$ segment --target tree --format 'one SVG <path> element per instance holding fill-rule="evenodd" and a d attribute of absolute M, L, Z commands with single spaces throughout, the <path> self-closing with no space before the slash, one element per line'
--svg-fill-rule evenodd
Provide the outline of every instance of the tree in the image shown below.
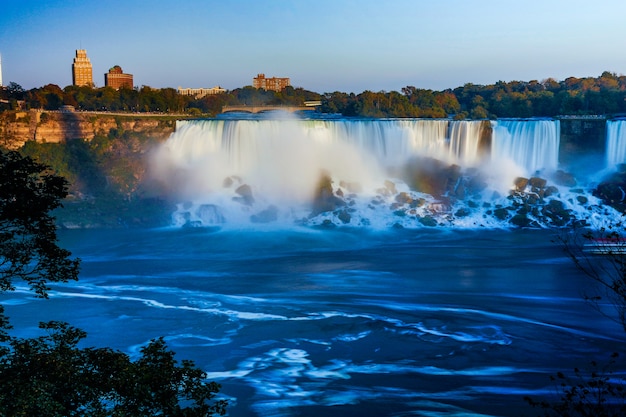
<path fill-rule="evenodd" d="M 609 221 L 609 225 L 595 230 L 586 229 L 563 233 L 557 237 L 557 242 L 561 244 L 578 269 L 597 284 L 596 292 L 584 295 L 585 300 L 601 313 L 616 321 L 626 330 L 626 230 L 622 221 Z M 626 415 L 626 381 L 623 376 L 616 375 L 613 370 L 617 364 L 620 354 L 615 351 L 605 365 L 593 360 L 589 370 L 574 369 L 573 377 L 560 372 L 550 377 L 560 398 L 557 402 L 541 401 L 526 397 L 526 401 L 533 406 L 543 410 L 545 416 L 597 416 L 616 417 Z M 607 303 L 614 309 L 608 313 L 602 306 Z"/>
<path fill-rule="evenodd" d="M 0 152 L 0 291 L 14 290 L 13 281 L 19 279 L 26 281 L 39 297 L 47 297 L 48 287 L 47 282 L 65 282 L 78 279 L 79 260 L 70 259 L 70 252 L 57 246 L 56 226 L 50 212 L 61 205 L 61 199 L 67 195 L 67 180 L 51 173 L 46 166 L 16 152 Z"/>
<path fill-rule="evenodd" d="M 10 336 L 10 324 L 0 304 L 0 416 L 139 416 L 206 416 L 216 414 L 225 415 L 227 401 L 214 399 L 219 390 L 219 384 L 206 381 L 206 374 L 195 366 L 193 362 L 185 360 L 179 365 L 174 353 L 168 350 L 163 338 L 153 340 L 141 350 L 141 357 L 134 363 L 125 353 L 106 348 L 79 348 L 78 343 L 87 336 L 85 332 L 60 322 L 41 323 L 39 327 L 49 333 L 45 336 L 27 339 Z M 79 259 L 71 259 L 71 253 L 57 245 L 56 227 L 50 211 L 60 206 L 62 200 L 67 194 L 68 181 L 50 172 L 48 167 L 18 153 L 0 151 L 0 291 L 13 291 L 16 280 L 24 280 L 39 297 L 46 298 L 50 290 L 48 282 L 64 282 L 78 279 Z"/>

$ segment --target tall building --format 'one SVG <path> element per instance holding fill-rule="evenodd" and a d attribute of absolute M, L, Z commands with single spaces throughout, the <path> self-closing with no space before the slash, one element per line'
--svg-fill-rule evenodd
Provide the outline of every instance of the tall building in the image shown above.
<path fill-rule="evenodd" d="M 117 90 L 123 87 L 131 89 L 133 88 L 133 74 L 125 74 L 120 66 L 116 65 L 108 70 L 110 71 L 104 75 L 105 79 L 105 86 L 111 87 Z"/>
<path fill-rule="evenodd" d="M 2 59 L 0 54 L 0 87 L 3 87 L 2 76 Z"/>
<path fill-rule="evenodd" d="M 76 56 L 74 59 L 72 66 L 72 73 L 73 85 L 78 86 L 88 86 L 93 87 L 94 85 L 93 81 L 92 66 L 90 61 L 87 55 L 86 50 L 80 49 L 76 51 Z"/>
<path fill-rule="evenodd" d="M 253 78 L 253 87 L 270 91 L 276 91 L 278 92 L 282 90 L 286 87 L 290 86 L 290 78 L 280 78 L 274 77 L 270 78 L 266 78 L 264 74 L 258 74 L 257 77 Z"/>

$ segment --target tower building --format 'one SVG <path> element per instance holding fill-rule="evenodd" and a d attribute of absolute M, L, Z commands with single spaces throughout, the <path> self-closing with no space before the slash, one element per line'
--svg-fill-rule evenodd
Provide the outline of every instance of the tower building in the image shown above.
<path fill-rule="evenodd" d="M 94 85 L 93 81 L 92 66 L 90 61 L 87 55 L 86 50 L 80 49 L 76 51 L 76 56 L 74 59 L 72 66 L 72 75 L 73 85 L 78 86 L 88 86 L 93 87 Z"/>

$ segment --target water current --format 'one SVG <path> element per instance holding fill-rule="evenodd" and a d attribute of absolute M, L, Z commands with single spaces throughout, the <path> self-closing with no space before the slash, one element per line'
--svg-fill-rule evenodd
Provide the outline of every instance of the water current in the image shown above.
<path fill-rule="evenodd" d="M 622 328 L 585 304 L 582 297 L 591 284 L 565 256 L 560 246 L 553 244 L 553 230 L 395 230 L 375 232 L 361 230 L 215 231 L 205 228 L 126 231 L 78 230 L 62 232 L 61 243 L 83 260 L 80 282 L 56 286 L 49 300 L 34 299 L 23 287 L 3 301 L 15 327 L 23 336 L 37 335 L 36 324 L 44 319 L 64 320 L 88 332 L 87 345 L 110 346 L 134 354 L 151 339 L 162 335 L 180 358 L 189 358 L 223 386 L 221 393 L 231 401 L 229 416 L 266 416 L 475 415 L 504 416 L 533 415 L 522 398 L 527 394 L 537 398 L 555 394 L 549 375 L 587 366 L 590 360 L 604 361 L 626 341 Z"/>

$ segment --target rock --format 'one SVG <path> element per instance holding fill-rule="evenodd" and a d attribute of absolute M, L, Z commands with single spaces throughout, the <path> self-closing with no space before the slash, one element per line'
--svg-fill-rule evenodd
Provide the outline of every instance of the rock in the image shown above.
<path fill-rule="evenodd" d="M 519 227 L 528 227 L 532 225 L 532 220 L 529 219 L 526 214 L 520 214 L 518 213 L 511 218 L 510 223 Z"/>
<path fill-rule="evenodd" d="M 559 195 L 559 191 L 557 187 L 553 186 L 550 186 L 546 187 L 543 193 L 543 197 L 547 198 L 548 197 L 553 196 L 557 196 Z"/>
<path fill-rule="evenodd" d="M 436 220 L 430 216 L 426 216 L 424 217 L 420 217 L 418 220 L 422 225 L 430 227 L 436 227 L 438 224 Z"/>
<path fill-rule="evenodd" d="M 387 180 L 385 180 L 384 184 L 386 189 L 393 195 L 397 194 L 396 186 L 394 185 L 396 184 L 391 181 Z"/>
<path fill-rule="evenodd" d="M 247 184 L 243 184 L 236 189 L 235 193 L 239 195 L 239 197 L 234 197 L 233 200 L 240 202 L 246 205 L 252 205 L 255 201 L 253 196 L 251 187 Z"/>
<path fill-rule="evenodd" d="M 577 201 L 582 205 L 586 205 L 588 202 L 588 198 L 584 196 L 580 195 L 578 196 L 576 196 Z"/>
<path fill-rule="evenodd" d="M 252 215 L 250 218 L 251 222 L 256 223 L 268 223 L 277 220 L 278 216 L 278 209 L 275 205 L 270 205 L 270 206 L 256 214 Z"/>
<path fill-rule="evenodd" d="M 411 189 L 429 194 L 435 197 L 441 197 L 448 191 L 449 177 L 446 165 L 441 161 L 431 158 L 416 158 L 410 160 L 404 168 L 404 179 Z"/>
<path fill-rule="evenodd" d="M 349 214 L 347 210 L 341 210 L 338 214 L 337 216 L 340 221 L 342 221 L 342 223 L 346 224 L 350 223 L 351 219 L 351 215 Z"/>
<path fill-rule="evenodd" d="M 507 209 L 503 208 L 496 208 L 493 212 L 494 216 L 498 219 L 501 220 L 506 220 L 509 216 L 509 212 Z"/>
<path fill-rule="evenodd" d="M 461 218 L 463 217 L 467 217 L 471 212 L 469 209 L 465 208 L 460 208 L 460 209 L 456 211 L 454 215 L 457 217 Z"/>
<path fill-rule="evenodd" d="M 559 185 L 568 187 L 572 187 L 576 186 L 577 183 L 575 177 L 571 174 L 561 170 L 557 170 L 555 174 L 553 179 L 556 184 Z"/>
<path fill-rule="evenodd" d="M 523 192 L 526 188 L 528 184 L 529 180 L 527 178 L 521 177 L 517 177 L 514 181 L 515 190 L 519 192 Z"/>
<path fill-rule="evenodd" d="M 532 187 L 534 188 L 541 189 L 545 188 L 547 184 L 547 180 L 537 177 L 533 177 L 528 180 L 528 184 Z"/>
<path fill-rule="evenodd" d="M 411 197 L 408 193 L 404 192 L 401 192 L 395 196 L 395 200 L 397 203 L 404 204 L 409 204 L 413 201 Z"/>
<path fill-rule="evenodd" d="M 313 204 L 311 216 L 315 216 L 324 212 L 334 211 L 338 208 L 342 207 L 346 205 L 345 201 L 333 194 L 332 181 L 330 177 L 327 173 L 323 173 L 318 184 L 313 200 Z"/>

